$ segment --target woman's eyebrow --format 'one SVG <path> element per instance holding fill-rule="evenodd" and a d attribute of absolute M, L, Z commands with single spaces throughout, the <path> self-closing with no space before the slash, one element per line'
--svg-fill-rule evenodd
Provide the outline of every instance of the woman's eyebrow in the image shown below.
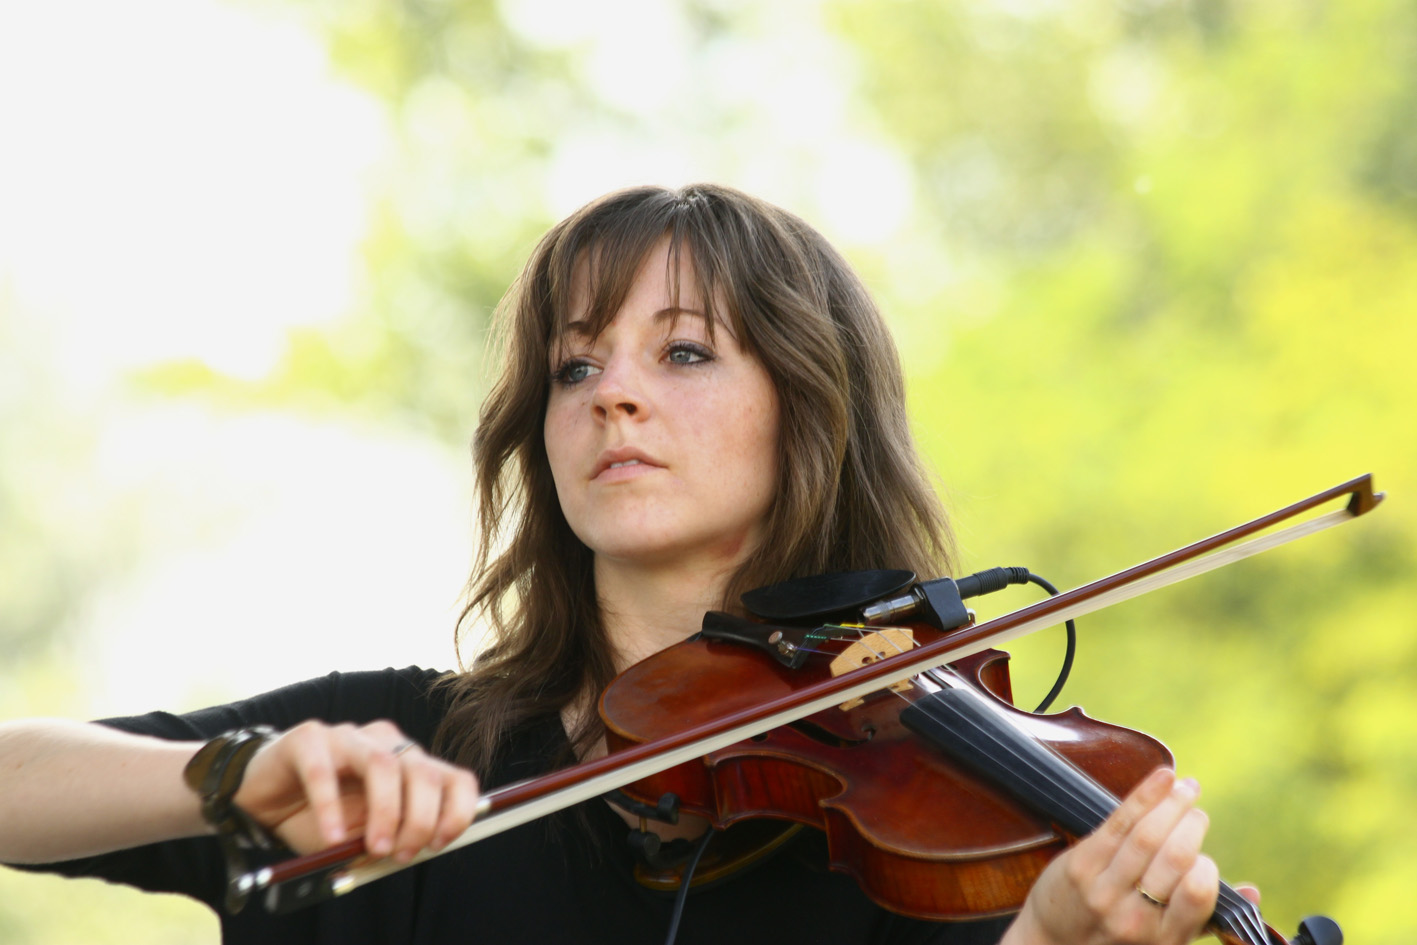
<path fill-rule="evenodd" d="M 692 307 L 671 305 L 656 311 L 652 316 L 653 321 L 658 324 L 674 321 L 683 316 L 689 316 L 699 319 L 706 325 L 711 321 L 728 333 L 730 337 L 737 338 L 731 327 L 721 319 L 711 318 L 706 312 Z M 572 335 L 582 338 L 590 338 L 598 334 L 591 326 L 591 321 L 584 319 L 566 321 L 562 326 L 560 332 L 561 336 Z"/>
<path fill-rule="evenodd" d="M 655 313 L 653 317 L 656 322 L 675 319 L 682 315 L 688 315 L 698 317 L 706 322 L 710 319 L 706 313 L 698 309 L 682 306 L 668 306 Z"/>
<path fill-rule="evenodd" d="M 669 306 L 655 313 L 654 318 L 656 322 L 671 321 L 685 315 L 700 319 L 708 330 L 713 331 L 722 330 L 737 344 L 738 337 L 732 325 L 725 318 L 717 316 L 712 317 L 705 312 L 698 309 L 682 306 Z"/>

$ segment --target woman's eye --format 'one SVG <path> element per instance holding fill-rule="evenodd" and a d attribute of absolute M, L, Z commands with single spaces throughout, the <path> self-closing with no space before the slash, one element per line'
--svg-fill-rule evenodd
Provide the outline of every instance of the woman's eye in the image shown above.
<path fill-rule="evenodd" d="M 565 363 L 552 374 L 553 380 L 564 385 L 575 385 L 598 371 L 597 367 L 586 361 L 573 359 Z"/>
<path fill-rule="evenodd" d="M 701 345 L 685 342 L 679 342 L 671 346 L 668 355 L 668 359 L 671 363 L 680 364 L 692 364 L 705 362 L 713 359 L 713 353 Z"/>

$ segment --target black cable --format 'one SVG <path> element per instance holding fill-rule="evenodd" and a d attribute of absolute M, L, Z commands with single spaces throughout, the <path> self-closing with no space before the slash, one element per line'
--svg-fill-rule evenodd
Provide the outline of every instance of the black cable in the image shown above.
<path fill-rule="evenodd" d="M 995 567 L 958 579 L 955 583 L 961 599 L 991 593 L 1013 584 L 1033 583 L 1043 588 L 1051 596 L 1056 596 L 1060 593 L 1053 584 L 1024 567 Z M 1032 713 L 1039 714 L 1047 710 L 1061 692 L 1070 674 L 1076 650 L 1076 629 L 1074 621 L 1070 619 L 1065 622 L 1066 636 L 1066 647 L 1064 659 L 1058 676 L 1052 688 Z"/>
<path fill-rule="evenodd" d="M 1066 640 L 1065 655 L 1058 675 L 1053 686 L 1037 707 L 1033 710 L 1033 714 L 1040 714 L 1047 710 L 1061 692 L 1069 677 L 1076 651 L 1076 629 L 1074 620 L 1070 619 L 1065 622 Z M 1060 593 L 1057 588 L 1045 579 L 1029 571 L 1026 576 L 1028 581 L 1041 587 L 1051 596 L 1056 596 Z"/>
<path fill-rule="evenodd" d="M 666 941 L 666 945 L 674 945 L 683 910 L 691 884 L 693 874 L 715 832 L 711 827 L 705 832 L 704 836 L 697 846 L 683 873 L 671 916 L 670 924 Z"/>

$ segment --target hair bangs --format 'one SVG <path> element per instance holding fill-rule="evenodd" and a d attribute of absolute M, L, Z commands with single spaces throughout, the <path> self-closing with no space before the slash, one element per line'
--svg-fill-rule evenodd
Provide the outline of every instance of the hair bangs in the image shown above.
<path fill-rule="evenodd" d="M 654 251 L 667 239 L 666 280 L 670 292 L 671 324 L 686 313 L 702 313 L 711 340 L 720 320 L 739 343 L 745 343 L 745 323 L 738 302 L 727 289 L 738 281 L 724 270 L 725 260 L 734 256 L 723 244 L 723 235 L 711 217 L 709 205 L 696 194 L 661 193 L 648 200 L 616 200 L 638 195 L 632 190 L 591 206 L 578 218 L 572 218 L 549 254 L 544 272 L 548 344 L 553 350 L 562 346 L 569 332 L 590 340 L 598 337 L 615 318 Z M 683 285 L 685 275 L 692 279 L 692 285 Z"/>

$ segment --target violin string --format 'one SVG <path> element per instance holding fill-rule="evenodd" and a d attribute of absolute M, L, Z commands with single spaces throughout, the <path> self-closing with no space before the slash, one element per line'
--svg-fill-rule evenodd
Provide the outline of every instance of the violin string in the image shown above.
<path fill-rule="evenodd" d="M 1270 939 L 1267 929 L 1254 906 L 1246 901 L 1244 905 L 1228 903 L 1219 904 L 1216 911 L 1220 918 L 1212 918 L 1215 923 L 1248 945 L 1266 945 Z"/>
<path fill-rule="evenodd" d="M 981 696 L 952 669 L 933 669 L 926 674 L 936 683 L 968 694 L 971 704 L 988 712 L 1014 740 L 1008 740 L 973 724 L 974 735 L 985 739 L 999 756 L 1011 760 L 1015 766 L 1024 768 L 1033 774 L 1036 782 L 1061 791 L 1063 801 L 1072 806 L 1087 828 L 1095 829 L 1117 805 L 1116 798 L 1069 762 L 1023 730 L 999 707 Z M 945 708 L 937 702 L 933 708 Z"/>
<path fill-rule="evenodd" d="M 1241 938 L 1249 945 L 1264 945 L 1270 938 L 1258 906 L 1240 894 L 1226 883 L 1221 882 L 1216 910 L 1217 922 L 1237 937 Z"/>
<path fill-rule="evenodd" d="M 1042 766 L 1030 763 L 1030 767 L 1041 776 L 1049 778 L 1062 788 L 1072 792 L 1072 799 L 1087 808 L 1088 814 L 1096 819 L 1096 826 L 1109 815 L 1119 802 L 1116 797 L 1066 759 L 1050 749 L 1047 753 L 1047 771 Z M 1044 746 L 1034 736 L 1022 729 L 1008 712 L 991 700 L 976 696 L 972 701 L 990 712 L 1012 732 L 1029 744 Z M 938 667 L 929 673 L 933 681 L 974 695 L 974 689 L 953 667 Z"/>
<path fill-rule="evenodd" d="M 885 653 L 878 650 L 871 650 L 877 660 L 885 658 L 890 655 L 898 655 L 906 651 L 897 644 L 887 635 L 880 633 L 877 629 L 861 626 L 830 625 L 833 629 L 847 631 L 827 638 L 831 641 L 837 642 L 851 640 L 858 642 L 863 642 L 870 638 L 877 638 L 894 649 L 894 654 Z M 797 648 L 806 652 L 827 655 L 834 655 L 829 651 L 807 646 L 803 644 Z"/>
<path fill-rule="evenodd" d="M 1046 771 L 1027 757 L 1014 752 L 1011 746 L 983 732 L 979 732 L 1042 777 L 1069 794 L 1072 801 L 1085 808 L 1099 825 L 1120 803 L 1113 795 L 1065 759 L 1054 755 L 1061 764 L 1054 770 Z M 1266 931 L 1257 907 L 1231 887 L 1221 882 L 1215 914 L 1215 921 L 1248 945 L 1265 945 Z M 952 667 L 941 667 L 925 673 L 933 683 L 957 689 L 968 683 Z M 1018 728 L 1009 714 L 986 700 L 976 700 L 994 712 L 997 717 L 1007 722 L 1010 730 L 1036 743 L 1032 736 Z M 905 650 L 889 637 L 864 628 L 854 628 L 858 640 L 863 640 L 868 634 L 876 637 L 899 653 Z M 895 692 L 896 697 L 908 703 L 913 701 L 902 692 Z M 1062 770 L 1070 770 L 1071 774 L 1061 779 L 1056 776 Z M 878 658 L 886 655 L 878 652 Z"/>
<path fill-rule="evenodd" d="M 976 730 L 976 735 L 984 735 L 1017 763 L 1021 762 L 1044 782 L 1053 784 L 1068 793 L 1068 798 L 1074 806 L 1083 808 L 1095 821 L 1094 826 L 1101 823 L 1117 804 L 1116 798 L 1064 759 L 1049 751 L 1049 755 L 1064 769 L 1072 773 L 1064 782 L 1057 777 L 1058 769 L 1050 770 L 1019 753 L 1014 746 Z M 925 673 L 935 684 L 957 689 L 968 685 L 953 668 L 947 666 L 934 668 Z M 1036 739 L 1019 729 L 1012 719 L 1003 711 L 986 700 L 977 701 L 995 712 L 995 717 L 1007 723 L 1008 729 L 1034 744 L 1038 744 Z M 905 651 L 889 637 L 867 628 L 860 628 L 858 636 L 863 637 L 868 633 L 878 637 L 899 653 Z M 913 701 L 902 692 L 896 692 L 897 697 L 907 702 Z M 1088 788 L 1096 788 L 1095 794 Z"/>
<path fill-rule="evenodd" d="M 1017 750 L 1015 746 L 976 729 L 976 735 L 984 735 L 1017 763 L 1021 763 L 1046 783 L 1051 784 L 1067 793 L 1067 799 L 1076 807 L 1081 808 L 1092 822 L 1091 827 L 1099 825 L 1119 803 L 1117 798 L 1065 759 L 1050 750 L 1045 756 L 1050 760 L 1041 764 Z M 1012 717 L 1000 707 L 985 699 L 976 699 L 976 703 L 992 711 L 995 718 L 1005 723 L 1007 731 L 1016 734 L 1031 744 L 1040 745 L 1037 739 L 1019 728 Z M 966 688 L 972 689 L 952 667 L 945 666 L 929 670 L 925 674 L 933 683 L 955 689 Z M 862 628 L 862 637 L 867 632 L 873 633 L 898 652 L 904 652 L 890 637 Z M 896 692 L 897 697 L 907 702 L 913 701 L 902 692 Z"/>
<path fill-rule="evenodd" d="M 889 644 L 895 646 L 896 654 L 906 652 L 897 646 L 887 637 L 871 628 L 837 625 L 825 625 L 834 630 L 847 631 L 825 638 L 824 642 L 838 642 L 852 640 L 859 642 L 870 636 L 878 636 Z M 813 654 L 828 655 L 834 655 L 831 651 L 808 645 L 804 643 L 797 646 L 798 650 Z M 877 658 L 884 658 L 887 654 L 876 652 Z"/>
<path fill-rule="evenodd" d="M 804 645 L 797 646 L 797 650 L 812 654 L 825 655 L 829 656 L 833 655 L 831 651 L 815 647 Z"/>

